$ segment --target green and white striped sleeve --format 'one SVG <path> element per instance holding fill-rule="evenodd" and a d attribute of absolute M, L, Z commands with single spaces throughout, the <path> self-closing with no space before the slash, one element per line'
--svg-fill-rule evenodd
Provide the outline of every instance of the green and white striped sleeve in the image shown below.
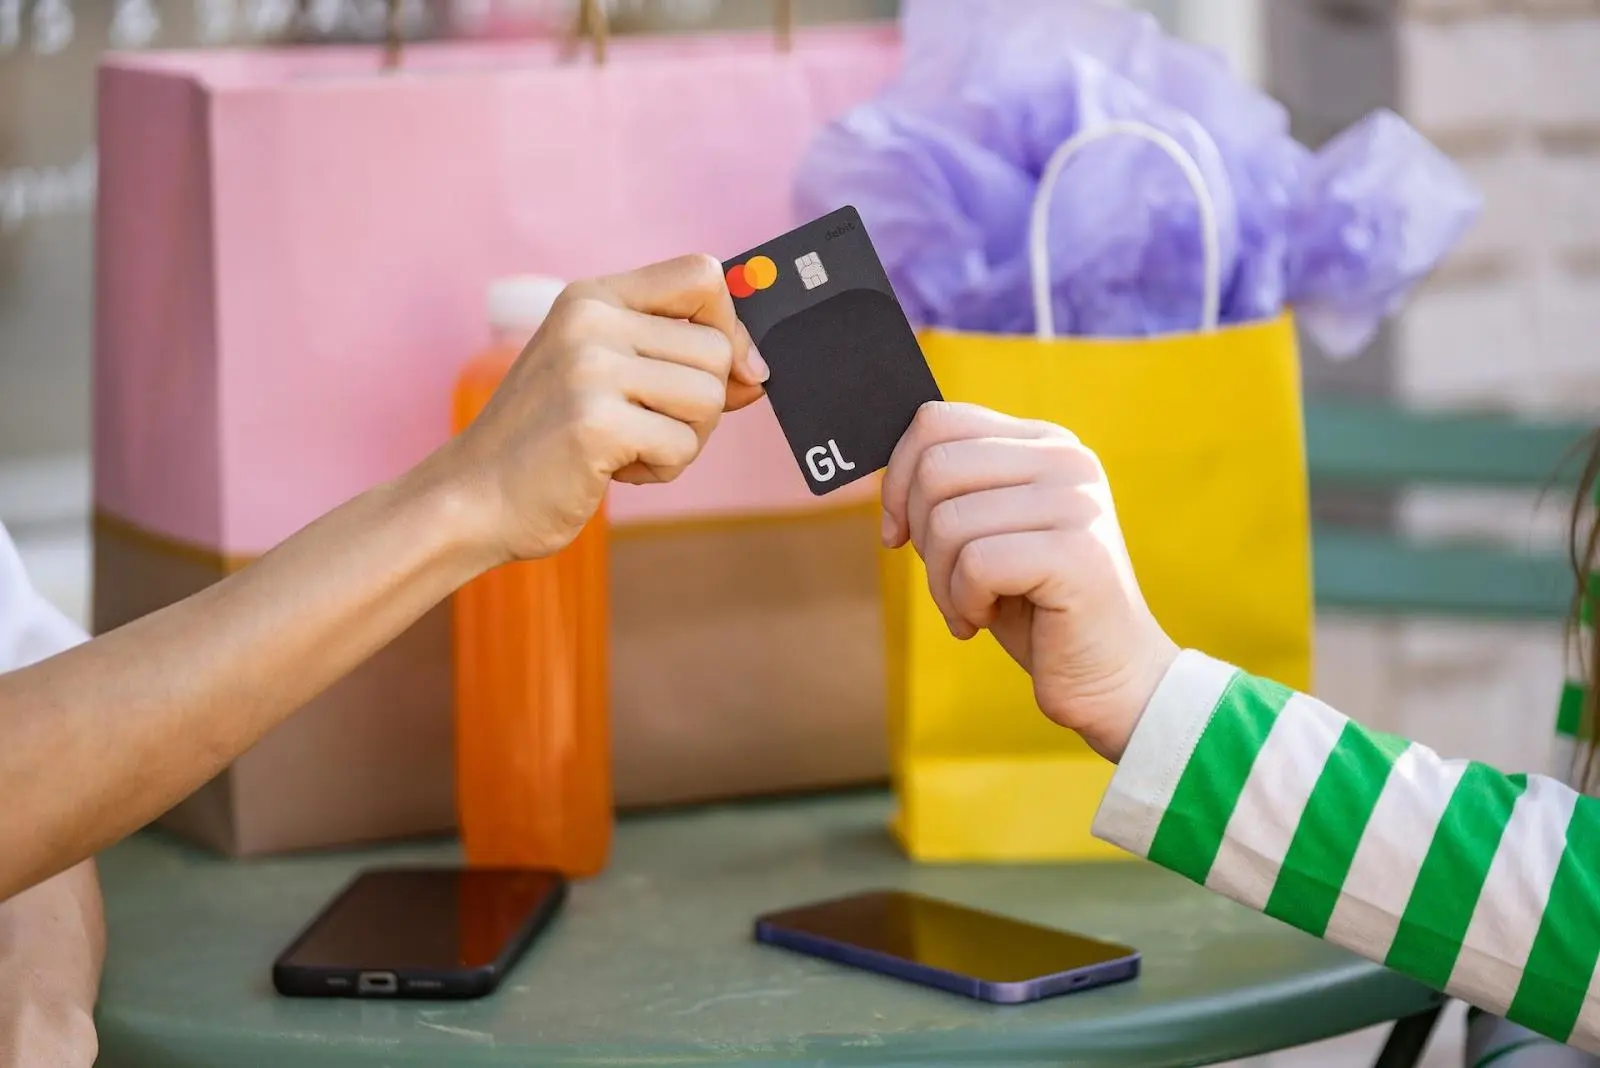
<path fill-rule="evenodd" d="M 1095 820 L 1096 835 L 1256 909 L 1551 1037 L 1600 1053 L 1600 990 L 1594 981 L 1600 946 L 1600 801 L 1580 796 L 1553 778 L 1503 774 L 1476 762 L 1444 760 L 1424 747 L 1361 727 L 1321 702 L 1192 651 L 1185 651 L 1162 681 L 1132 737 Z"/>

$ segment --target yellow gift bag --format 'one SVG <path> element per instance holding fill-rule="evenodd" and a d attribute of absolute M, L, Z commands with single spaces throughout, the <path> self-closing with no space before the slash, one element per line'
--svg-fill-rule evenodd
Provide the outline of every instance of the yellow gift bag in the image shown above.
<path fill-rule="evenodd" d="M 1215 212 L 1199 170 L 1177 142 L 1142 124 L 1111 123 L 1080 135 L 1059 149 L 1042 178 L 1030 228 L 1037 337 L 994 336 L 931 330 L 921 336 L 924 351 L 945 397 L 1072 429 L 1104 461 L 1133 563 L 1152 610 L 1174 640 L 1302 690 L 1310 686 L 1312 606 L 1308 503 L 1297 348 L 1292 318 L 1219 329 L 1220 279 Z M 1022 861 L 1108 858 L 1124 855 L 1091 837 L 1089 824 L 1114 768 L 1038 712 L 1029 678 L 987 633 L 965 644 L 951 637 L 930 595 L 921 561 L 909 547 L 882 555 L 892 764 L 897 797 L 896 834 L 911 857 L 925 861 Z M 1049 191 L 1066 163 L 1090 139 L 1127 133 L 1156 142 L 1182 167 L 1200 201 L 1207 267 L 1204 316 L 1198 333 L 1134 339 L 1054 338 L 1045 234 Z"/>

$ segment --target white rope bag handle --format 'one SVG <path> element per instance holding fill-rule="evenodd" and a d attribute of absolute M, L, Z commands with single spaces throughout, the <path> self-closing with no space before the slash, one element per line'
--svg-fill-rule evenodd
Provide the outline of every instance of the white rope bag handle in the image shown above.
<path fill-rule="evenodd" d="M 1195 196 L 1199 210 L 1204 262 L 1201 331 L 1216 331 L 1220 318 L 1221 294 L 1221 264 L 1220 233 L 1215 202 L 1197 162 L 1177 140 L 1161 130 L 1141 122 L 1117 120 L 1078 133 L 1055 150 L 1044 169 L 1032 207 L 1029 230 L 1029 253 L 1037 340 L 1049 341 L 1055 338 L 1048 239 L 1049 211 L 1054 188 L 1067 165 L 1089 144 L 1111 136 L 1126 135 L 1141 138 L 1161 148 L 1181 170 Z"/>

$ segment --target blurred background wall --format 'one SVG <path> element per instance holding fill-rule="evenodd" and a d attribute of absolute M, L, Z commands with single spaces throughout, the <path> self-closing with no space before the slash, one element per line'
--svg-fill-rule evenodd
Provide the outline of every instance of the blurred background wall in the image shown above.
<path fill-rule="evenodd" d="M 1370 107 L 1391 106 L 1470 172 L 1485 197 L 1485 215 L 1451 259 L 1421 288 L 1383 343 L 1384 353 L 1367 368 L 1308 369 L 1314 385 L 1387 390 L 1405 405 L 1568 416 L 1600 423 L 1600 0 L 1272 0 L 1263 13 L 1267 83 L 1292 109 L 1300 136 L 1314 143 Z M 1563 663 L 1563 639 L 1559 625 L 1323 618 L 1318 629 L 1318 675 L 1321 691 L 1337 706 L 1451 754 L 1544 771 Z M 1526 546 L 1560 544 L 1565 538 L 1566 503 L 1529 494 L 1417 492 L 1395 501 L 1395 520 L 1419 536 L 1442 540 L 1488 539 Z"/>

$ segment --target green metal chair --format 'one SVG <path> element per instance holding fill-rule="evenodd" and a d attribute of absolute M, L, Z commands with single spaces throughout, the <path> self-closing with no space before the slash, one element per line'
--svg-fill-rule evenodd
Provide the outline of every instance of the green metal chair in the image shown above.
<path fill-rule="evenodd" d="M 1486 415 L 1422 414 L 1375 406 L 1311 403 L 1306 412 L 1308 465 L 1313 487 L 1389 491 L 1417 487 L 1519 489 L 1570 492 L 1580 471 L 1574 451 L 1590 428 L 1580 424 L 1541 423 Z M 1506 547 L 1472 544 L 1426 544 L 1398 535 L 1318 523 L 1314 530 L 1315 591 L 1317 607 L 1375 614 L 1559 621 L 1570 611 L 1573 579 L 1566 561 L 1559 553 L 1533 554 Z"/>

